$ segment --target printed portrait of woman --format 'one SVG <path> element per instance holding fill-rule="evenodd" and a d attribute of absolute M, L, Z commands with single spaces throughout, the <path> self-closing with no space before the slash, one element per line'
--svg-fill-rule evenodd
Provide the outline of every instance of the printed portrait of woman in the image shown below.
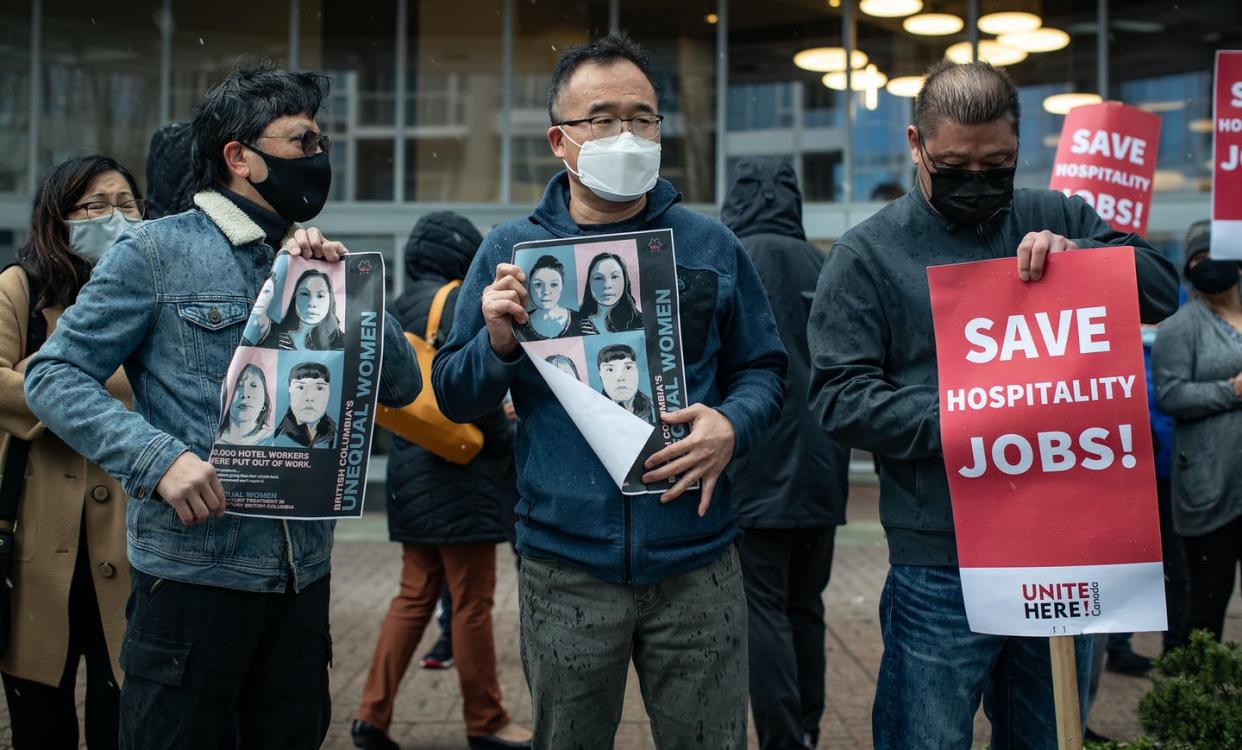
<path fill-rule="evenodd" d="M 577 313 L 562 304 L 565 289 L 566 277 L 564 264 L 553 255 L 541 255 L 527 274 L 527 285 L 529 296 L 528 321 L 519 328 L 524 340 L 531 341 L 551 339 L 573 334 L 580 326 Z"/>
<path fill-rule="evenodd" d="M 642 373 L 635 350 L 631 346 L 624 344 L 612 344 L 602 348 L 597 354 L 597 366 L 603 394 L 623 409 L 653 425 L 658 423 L 655 406 L 650 398 L 640 390 L 639 380 Z"/>
<path fill-rule="evenodd" d="M 593 258 L 588 268 L 587 283 L 579 313 L 579 329 L 574 335 L 587 335 L 643 329 L 643 318 L 632 292 L 630 279 L 626 264 L 619 255 L 612 253 L 600 253 Z"/>
<path fill-rule="evenodd" d="M 284 350 L 343 350 L 344 338 L 336 308 L 336 299 L 329 276 L 321 271 L 312 269 L 304 272 L 298 279 L 288 307 L 280 321 L 271 324 L 268 334 L 259 345 Z"/>
<path fill-rule="evenodd" d="M 248 363 L 241 370 L 234 384 L 230 402 L 222 417 L 217 442 L 221 444 L 251 446 L 264 444 L 273 437 L 274 430 L 271 424 L 272 406 L 265 375 L 260 367 Z"/>

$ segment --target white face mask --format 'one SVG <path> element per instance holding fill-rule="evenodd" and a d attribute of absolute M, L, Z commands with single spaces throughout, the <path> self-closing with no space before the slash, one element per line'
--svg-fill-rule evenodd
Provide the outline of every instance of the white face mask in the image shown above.
<path fill-rule="evenodd" d="M 124 231 L 141 221 L 141 219 L 129 219 L 117 208 L 109 217 L 65 221 L 70 229 L 70 246 L 73 252 L 93 266 L 97 264 L 104 253 Z"/>
<path fill-rule="evenodd" d="M 573 172 L 565 161 L 566 169 L 577 176 L 584 186 L 602 199 L 613 202 L 629 202 L 637 199 L 653 188 L 659 175 L 661 148 L 660 143 L 638 138 L 628 131 L 613 137 L 591 140 L 579 145 L 561 129 L 566 139 L 580 147 L 577 172 Z"/>

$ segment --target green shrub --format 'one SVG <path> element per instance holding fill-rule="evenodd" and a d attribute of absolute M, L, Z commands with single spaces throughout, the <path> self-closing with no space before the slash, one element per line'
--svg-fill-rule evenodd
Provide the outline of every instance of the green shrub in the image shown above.
<path fill-rule="evenodd" d="M 1139 716 L 1142 727 L 1155 742 L 1155 746 L 1169 750 L 1237 750 L 1242 747 L 1242 648 L 1236 643 L 1219 643 L 1206 631 L 1195 631 L 1188 646 L 1174 650 L 1157 660 L 1153 689 L 1140 701 Z"/>

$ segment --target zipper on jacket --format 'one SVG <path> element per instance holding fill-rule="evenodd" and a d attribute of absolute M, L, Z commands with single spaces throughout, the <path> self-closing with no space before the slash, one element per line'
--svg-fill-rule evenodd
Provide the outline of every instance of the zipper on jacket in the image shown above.
<path fill-rule="evenodd" d="M 624 550 L 624 581 L 629 584 L 632 580 L 632 566 L 631 562 L 632 548 L 632 501 L 630 497 L 623 495 L 623 501 L 625 509 L 623 546 Z"/>

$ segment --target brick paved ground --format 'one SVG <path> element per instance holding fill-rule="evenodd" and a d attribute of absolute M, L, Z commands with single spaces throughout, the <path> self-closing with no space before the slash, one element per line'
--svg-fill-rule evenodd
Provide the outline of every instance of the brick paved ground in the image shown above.
<path fill-rule="evenodd" d="M 828 614 L 828 707 L 822 725 L 822 748 L 870 748 L 870 706 L 881 649 L 877 619 L 877 601 L 886 570 L 884 539 L 877 520 L 874 487 L 855 487 L 851 496 L 851 523 L 839 531 L 833 578 L 826 594 Z M 336 663 L 331 675 L 335 717 L 325 748 L 344 750 L 352 747 L 348 737 L 348 721 L 357 704 L 379 624 L 395 587 L 399 565 L 399 548 L 386 542 L 384 517 L 375 514 L 360 521 L 339 524 L 331 609 Z M 414 668 L 408 673 L 396 706 L 392 736 L 407 750 L 457 750 L 465 745 L 456 672 L 428 672 Z M 519 721 L 529 717 L 530 706 L 518 656 L 517 601 L 512 557 L 506 549 L 500 556 L 495 621 L 499 670 L 507 710 Z M 1107 673 L 1090 725 L 1097 731 L 1121 740 L 1137 734 L 1136 707 L 1151 681 Z M 616 744 L 618 750 L 654 748 L 634 676 L 631 672 L 623 717 Z M 1242 641 L 1242 601 L 1235 595 L 1226 629 L 1229 638 Z M 1149 656 L 1159 653 L 1159 634 L 1141 634 L 1135 637 L 1136 650 Z M 8 720 L 6 711 L 0 713 L 0 748 L 8 748 Z M 987 724 L 980 719 L 976 724 L 977 747 L 986 746 Z M 417 654 L 430 647 L 436 635 L 433 624 Z"/>

